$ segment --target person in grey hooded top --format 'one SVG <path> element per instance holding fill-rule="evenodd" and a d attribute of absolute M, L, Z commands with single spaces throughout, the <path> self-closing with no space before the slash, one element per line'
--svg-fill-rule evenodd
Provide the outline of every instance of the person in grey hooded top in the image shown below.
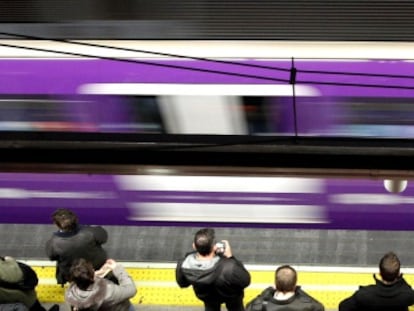
<path fill-rule="evenodd" d="M 82 258 L 74 261 L 70 269 L 70 279 L 71 283 L 65 294 L 65 302 L 70 305 L 71 310 L 78 311 L 84 310 L 105 311 L 131 311 L 135 310 L 129 299 L 133 297 L 137 293 L 137 289 L 135 283 L 125 270 L 123 266 L 112 259 L 108 259 L 100 270 L 95 271 L 91 263 Z M 116 284 L 104 277 L 110 270 L 117 279 L 119 284 Z"/>
<path fill-rule="evenodd" d="M 232 254 L 229 242 L 224 239 L 220 247 L 215 241 L 215 233 L 213 229 L 207 228 L 200 230 L 195 234 L 193 244 L 194 252 L 187 253 L 184 257 L 178 261 L 176 269 L 176 281 L 180 287 L 187 287 L 192 285 L 197 298 L 204 302 L 205 311 L 220 311 L 221 304 L 224 303 L 228 311 L 244 311 L 243 299 L 244 295 L 244 290 L 250 283 L 250 275 L 241 262 L 236 259 Z"/>

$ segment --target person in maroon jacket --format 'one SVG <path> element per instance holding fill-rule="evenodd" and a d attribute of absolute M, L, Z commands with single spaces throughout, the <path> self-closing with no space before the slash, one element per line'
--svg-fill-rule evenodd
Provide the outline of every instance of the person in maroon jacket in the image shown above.
<path fill-rule="evenodd" d="M 70 268 L 74 260 L 79 258 L 83 258 L 91 262 L 95 270 L 100 269 L 105 263 L 107 259 L 107 254 L 102 245 L 107 242 L 108 236 L 107 232 L 103 227 L 99 226 L 80 225 L 76 214 L 72 210 L 62 208 L 56 210 L 52 215 L 53 222 L 58 227 L 58 231 L 53 233 L 51 237 L 46 243 L 46 253 L 50 260 L 56 261 L 56 275 L 57 283 L 63 285 L 68 281 Z"/>
<path fill-rule="evenodd" d="M 204 303 L 205 311 L 220 311 L 220 306 L 224 303 L 228 311 L 244 311 L 243 299 L 244 297 L 244 290 L 250 283 L 250 274 L 246 269 L 242 263 L 233 256 L 229 242 L 226 240 L 216 243 L 214 229 L 206 228 L 200 230 L 195 234 L 193 244 L 194 251 L 186 254 L 183 258 L 178 261 L 176 268 L 176 281 L 180 287 L 187 287 L 192 285 L 196 296 Z"/>
<path fill-rule="evenodd" d="M 408 307 L 414 304 L 414 292 L 409 284 L 404 280 L 400 271 L 400 261 L 396 254 L 392 252 L 388 252 L 380 259 L 379 268 L 381 279 L 377 279 L 374 273 L 375 285 L 361 286 L 352 296 L 347 298 L 340 302 L 339 307 L 339 311 L 396 311 L 408 311 Z"/>

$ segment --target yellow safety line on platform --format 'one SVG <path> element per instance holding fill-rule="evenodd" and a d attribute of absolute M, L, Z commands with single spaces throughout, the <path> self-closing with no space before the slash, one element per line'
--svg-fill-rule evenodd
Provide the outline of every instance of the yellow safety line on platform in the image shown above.
<path fill-rule="evenodd" d="M 200 300 L 196 299 L 191 287 L 183 289 L 179 288 L 175 281 L 175 264 L 131 263 L 123 263 L 128 272 L 137 284 L 138 292 L 132 300 L 134 304 L 150 305 L 189 306 L 201 306 Z M 323 303 L 326 309 L 336 309 L 340 300 L 352 294 L 361 285 L 374 284 L 373 274 L 378 269 L 370 268 L 344 268 L 336 267 L 336 272 L 333 268 L 321 267 L 295 267 L 298 271 L 298 283 L 305 290 Z M 39 262 L 28 262 L 34 268 L 39 277 L 39 283 L 37 290 L 40 301 L 46 303 L 63 303 L 65 289 L 56 284 L 54 263 L 37 261 Z M 265 288 L 273 284 L 274 276 L 274 269 L 278 266 L 252 266 L 246 265 L 252 276 L 251 285 L 245 290 L 245 299 L 246 303 L 255 297 Z M 410 284 L 414 284 L 414 274 L 411 269 L 403 272 L 406 279 Z"/>

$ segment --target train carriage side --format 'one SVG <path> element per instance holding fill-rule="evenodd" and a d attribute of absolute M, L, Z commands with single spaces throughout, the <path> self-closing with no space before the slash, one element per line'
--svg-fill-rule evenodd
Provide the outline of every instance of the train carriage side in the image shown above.
<path fill-rule="evenodd" d="M 106 133 L 211 134 L 359 137 L 410 138 L 414 123 L 413 106 L 414 90 L 412 83 L 413 62 L 400 60 L 324 59 L 240 59 L 227 61 L 145 59 L 117 60 L 81 58 L 0 58 L 0 125 L 2 130 L 15 131 L 62 131 Z M 387 217 L 390 230 L 412 230 L 412 216 L 408 206 L 411 199 L 411 187 L 400 193 L 389 193 L 384 189 L 382 181 L 367 179 L 298 179 L 292 184 L 278 177 L 260 179 L 263 189 L 252 190 L 258 181 L 244 176 L 242 171 L 234 176 L 182 176 L 179 171 L 178 176 L 166 176 L 155 173 L 134 176 L 112 175 L 30 174 L 2 175 L 3 206 L 10 207 L 2 216 L 1 222 L 48 223 L 51 209 L 58 205 L 72 207 L 85 215 L 87 221 L 97 221 L 93 214 L 98 208 L 103 214 L 102 223 L 135 225 L 145 223 L 198 224 L 197 217 L 206 213 L 219 224 L 231 226 L 249 226 L 367 229 L 384 228 L 380 220 Z M 253 213 L 254 209 L 276 212 L 274 219 L 265 219 Z M 222 214 L 223 209 L 245 211 L 237 220 L 230 220 L 236 213 Z M 277 211 L 290 207 L 291 214 L 278 218 Z M 196 212 L 190 217 L 184 218 L 186 210 L 179 209 L 178 204 Z M 194 189 L 192 179 L 205 185 L 204 190 Z M 230 179 L 241 188 L 229 188 L 223 184 Z M 126 189 L 121 187 L 129 177 L 134 188 Z M 198 204 L 205 207 L 197 212 L 194 206 Z M 31 214 L 33 206 L 37 206 L 36 216 Z M 173 183 L 166 183 L 172 177 L 178 178 Z M 102 191 L 93 188 L 95 184 L 102 186 Z M 176 184 L 177 189 L 164 186 Z M 365 195 L 372 200 L 364 200 Z"/>
<path fill-rule="evenodd" d="M 18 233 L 31 237 L 34 229 L 43 228 L 49 235 L 50 215 L 57 207 L 67 207 L 77 212 L 83 223 L 104 225 L 112 230 L 114 242 L 128 240 L 133 246 L 124 254 L 112 248 L 113 253 L 123 258 L 171 260 L 182 249 L 186 248 L 182 233 L 205 225 L 217 227 L 222 236 L 230 235 L 242 259 L 253 262 L 285 261 L 295 263 L 363 265 L 364 273 L 350 273 L 349 266 L 335 274 L 320 273 L 315 266 L 298 269 L 302 276 L 301 283 L 332 309 L 359 284 L 370 284 L 373 269 L 367 269 L 366 264 L 374 266 L 383 249 L 391 247 L 400 251 L 406 263 L 413 259 L 407 251 L 414 225 L 412 207 L 414 192 L 410 179 L 398 189 L 391 189 L 382 179 L 373 177 L 322 177 L 281 176 L 259 167 L 241 168 L 228 167 L 210 171 L 205 167 L 133 166 L 130 171 L 90 173 L 87 165 L 70 172 L 60 172 L 54 167 L 53 172 L 0 172 L 0 223 L 10 229 L 10 235 Z M 189 60 L 144 60 L 151 63 L 81 58 L 0 58 L 0 131 L 120 133 L 247 135 L 412 138 L 413 112 L 412 62 L 399 60 L 315 59 L 236 60 L 249 66 Z M 165 262 L 158 266 L 135 262 L 132 270 L 139 283 L 140 293 L 133 301 L 141 306 L 165 301 L 171 305 L 195 304 L 192 292 L 185 296 L 166 275 Z M 52 270 L 41 262 L 37 269 L 54 285 L 41 286 L 40 298 L 47 300 L 64 297 L 55 288 Z M 253 270 L 256 287 L 247 289 L 246 298 L 254 297 L 263 284 L 271 281 L 272 272 Z M 37 245 L 27 242 L 18 252 L 23 256 L 44 255 L 41 246 L 30 252 Z M 160 243 L 166 247 L 155 248 L 150 242 L 166 232 L 179 232 Z M 267 251 L 259 260 L 257 248 L 265 244 Z M 296 239 L 285 244 L 284 238 L 274 239 L 275 234 Z M 261 240 L 254 240 L 251 232 L 261 232 Z M 323 283 L 315 283 L 315 273 L 322 277 Z M 167 300 L 161 300 L 153 292 L 162 293 Z M 297 247 L 303 247 L 302 256 L 298 256 Z M 315 249 L 316 253 L 310 257 L 309 249 Z M 265 229 L 294 229 L 269 231 Z M 336 268 L 322 267 L 330 271 Z"/>
<path fill-rule="evenodd" d="M 413 63 L 406 61 L 354 60 L 288 60 L 243 60 L 216 63 L 205 61 L 177 60 L 148 60 L 143 63 L 96 59 L 77 59 L 0 59 L 1 129 L 6 130 L 60 131 L 183 134 L 211 134 L 333 136 L 411 137 L 413 123 L 412 100 L 414 96 L 411 76 Z M 292 70 L 294 66 L 296 73 L 292 82 Z"/>

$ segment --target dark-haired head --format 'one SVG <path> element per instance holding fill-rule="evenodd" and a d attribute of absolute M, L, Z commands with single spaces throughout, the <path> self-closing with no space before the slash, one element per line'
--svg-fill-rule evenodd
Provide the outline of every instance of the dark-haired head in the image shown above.
<path fill-rule="evenodd" d="M 296 287 L 297 279 L 297 274 L 295 269 L 289 265 L 284 265 L 277 268 L 275 274 L 275 280 L 276 290 L 277 290 L 284 293 L 294 291 Z"/>
<path fill-rule="evenodd" d="M 209 228 L 205 228 L 198 231 L 197 231 L 194 237 L 194 246 L 196 250 L 200 255 L 205 256 L 211 254 L 214 250 L 215 237 L 215 233 L 214 229 Z"/>
<path fill-rule="evenodd" d="M 78 218 L 76 214 L 70 210 L 68 209 L 60 208 L 55 211 L 52 215 L 52 220 L 53 222 L 60 230 L 65 231 L 73 231 L 77 228 L 78 224 Z"/>
<path fill-rule="evenodd" d="M 78 288 L 82 290 L 87 290 L 90 285 L 94 283 L 94 278 L 95 272 L 92 263 L 82 258 L 78 259 L 76 259 L 73 263 L 70 269 L 70 281 L 75 283 Z"/>
<path fill-rule="evenodd" d="M 392 282 L 396 280 L 400 275 L 400 261 L 396 254 L 392 252 L 387 252 L 381 259 L 379 265 L 380 274 L 382 279 L 387 282 Z"/>

